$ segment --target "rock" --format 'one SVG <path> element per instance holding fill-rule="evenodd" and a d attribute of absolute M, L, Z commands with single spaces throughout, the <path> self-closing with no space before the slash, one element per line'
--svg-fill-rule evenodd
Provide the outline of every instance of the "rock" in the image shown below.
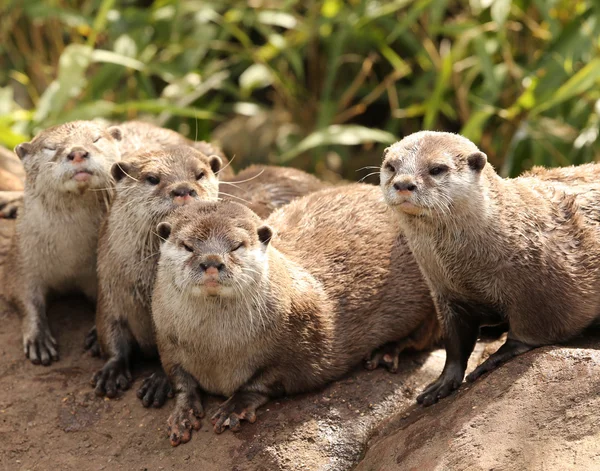
<path fill-rule="evenodd" d="M 356 469 L 362 471 L 395 469 L 410 470 L 492 470 L 522 469 L 551 471 L 597 469 L 600 458 L 600 374 L 600 352 L 596 350 L 600 336 L 597 332 L 568 345 L 539 348 L 516 358 L 450 397 L 429 408 L 413 407 L 409 416 L 404 419 L 400 414 L 378 430 L 370 442 L 368 450 Z"/>

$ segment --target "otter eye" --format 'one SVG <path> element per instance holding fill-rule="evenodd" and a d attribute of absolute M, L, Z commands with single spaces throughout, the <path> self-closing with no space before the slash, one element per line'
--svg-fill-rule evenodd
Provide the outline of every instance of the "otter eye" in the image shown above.
<path fill-rule="evenodd" d="M 153 185 L 157 185 L 161 182 L 160 181 L 159 177 L 152 175 L 150 175 L 146 177 L 146 181 L 150 184 Z"/>
<path fill-rule="evenodd" d="M 98 136 L 93 139 L 93 143 L 95 143 L 99 141 L 102 137 L 100 134 L 99 136 Z"/>
<path fill-rule="evenodd" d="M 44 149 L 50 151 L 55 151 L 57 148 L 56 147 L 48 146 L 44 146 Z"/>
<path fill-rule="evenodd" d="M 204 179 L 205 173 L 203 172 L 201 172 L 197 174 L 196 178 L 197 180 L 201 180 L 203 177 Z"/>
<path fill-rule="evenodd" d="M 395 169 L 393 165 L 392 164 L 388 162 L 385 166 L 385 169 L 393 173 L 395 173 Z"/>
<path fill-rule="evenodd" d="M 447 166 L 443 165 L 439 165 L 431 168 L 430 167 L 429 174 L 432 176 L 437 176 L 447 172 L 448 168 Z"/>
<path fill-rule="evenodd" d="M 193 248 L 187 244 L 186 243 L 182 243 L 182 244 L 186 251 L 191 252 L 193 252 Z"/>
<path fill-rule="evenodd" d="M 243 247 L 244 247 L 244 243 L 242 242 L 238 243 L 237 243 L 232 250 L 232 251 L 236 251 Z"/>

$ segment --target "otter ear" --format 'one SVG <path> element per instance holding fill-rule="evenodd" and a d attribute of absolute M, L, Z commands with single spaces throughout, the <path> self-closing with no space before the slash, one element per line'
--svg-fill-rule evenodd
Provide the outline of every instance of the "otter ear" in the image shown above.
<path fill-rule="evenodd" d="M 14 151 L 21 160 L 24 160 L 31 152 L 31 143 L 27 142 L 17 145 L 14 149 Z"/>
<path fill-rule="evenodd" d="M 166 241 L 169 237 L 171 233 L 172 227 L 170 223 L 166 222 L 162 222 L 157 225 L 157 232 L 161 239 Z"/>
<path fill-rule="evenodd" d="M 121 161 L 113 164 L 111 168 L 111 174 L 117 182 L 121 180 L 126 176 L 130 176 L 133 167 L 130 163 Z"/>
<path fill-rule="evenodd" d="M 214 154 L 209 156 L 209 163 L 212 170 L 215 174 L 221 169 L 222 165 L 222 160 L 218 155 Z"/>
<path fill-rule="evenodd" d="M 467 161 L 470 168 L 478 172 L 482 170 L 487 162 L 487 157 L 482 151 L 478 151 L 473 153 L 467 157 Z"/>
<path fill-rule="evenodd" d="M 262 225 L 264 226 L 259 227 L 257 231 L 258 237 L 260 242 L 264 245 L 268 245 L 273 235 L 273 231 L 271 227 L 267 225 Z"/>
<path fill-rule="evenodd" d="M 108 128 L 107 127 L 107 132 L 117 141 L 121 141 L 123 136 L 121 128 L 118 126 L 112 126 Z"/>

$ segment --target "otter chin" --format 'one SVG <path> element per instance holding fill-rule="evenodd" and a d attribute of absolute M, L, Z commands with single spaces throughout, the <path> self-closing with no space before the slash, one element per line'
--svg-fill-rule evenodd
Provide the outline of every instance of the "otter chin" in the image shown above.
<path fill-rule="evenodd" d="M 422 210 L 424 209 L 419 206 L 414 204 L 414 203 L 408 201 L 404 201 L 394 206 L 398 209 L 397 210 L 401 211 L 406 214 L 411 215 L 422 215 L 424 211 Z"/>

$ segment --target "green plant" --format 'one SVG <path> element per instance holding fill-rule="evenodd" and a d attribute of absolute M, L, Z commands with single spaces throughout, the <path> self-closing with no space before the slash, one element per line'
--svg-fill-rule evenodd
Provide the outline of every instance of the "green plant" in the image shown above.
<path fill-rule="evenodd" d="M 600 29 L 597 3 L 590 0 L 473 0 L 469 2 L 445 0 L 328 0 L 322 1 L 264 0 L 242 1 L 158 0 L 150 2 L 103 0 L 7 0 L 0 10 L 0 145 L 13 146 L 41 128 L 64 121 L 89 118 L 128 119 L 144 116 L 198 138 L 216 137 L 240 159 L 269 161 L 299 166 L 325 175 L 330 168 L 353 180 L 358 167 L 377 164 L 382 146 L 419 129 L 449 130 L 462 133 L 474 140 L 505 175 L 515 175 L 532 165 L 564 165 L 594 160 L 598 152 L 598 131 L 600 60 L 598 44 Z"/>

